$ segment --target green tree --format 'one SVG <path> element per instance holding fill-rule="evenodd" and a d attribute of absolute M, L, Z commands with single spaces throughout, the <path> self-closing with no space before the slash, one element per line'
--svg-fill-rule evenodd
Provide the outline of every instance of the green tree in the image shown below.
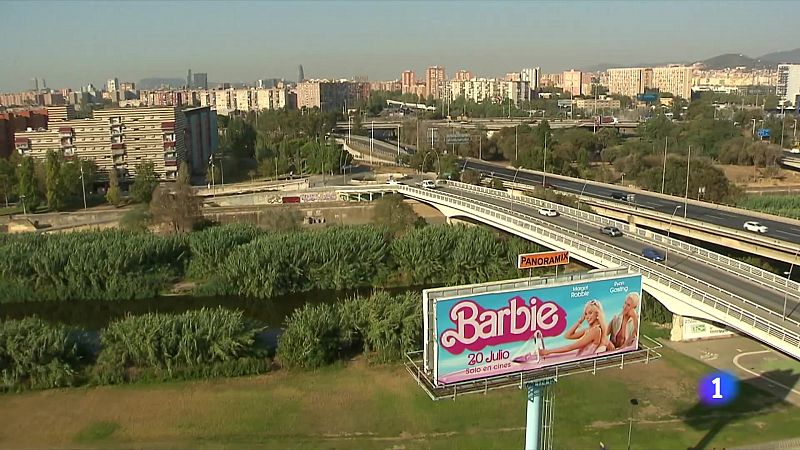
<path fill-rule="evenodd" d="M 135 168 L 135 174 L 133 183 L 130 189 L 130 195 L 134 202 L 141 203 L 149 203 L 151 200 L 155 189 L 158 185 L 158 181 L 153 162 L 147 162 L 137 165 Z"/>
<path fill-rule="evenodd" d="M 118 175 L 116 169 L 112 168 L 109 172 L 109 186 L 105 197 L 108 203 L 114 206 L 119 206 L 121 199 L 121 191 L 119 185 Z"/>
<path fill-rule="evenodd" d="M 18 183 L 15 168 L 13 164 L 10 160 L 0 158 L 0 193 L 4 196 L 5 202 L 5 206 L 8 207 L 9 203 L 9 197 L 15 194 L 17 183 Z"/>
<path fill-rule="evenodd" d="M 64 205 L 64 195 L 63 182 L 61 173 L 61 159 L 57 152 L 50 150 L 46 155 L 45 163 L 46 179 L 46 198 L 49 210 L 58 211 L 62 209 Z"/>
<path fill-rule="evenodd" d="M 30 157 L 23 157 L 19 168 L 18 181 L 19 183 L 17 192 L 26 207 L 28 212 L 32 212 L 41 204 L 41 197 L 39 189 L 38 181 L 36 177 L 34 160 Z"/>
<path fill-rule="evenodd" d="M 150 210 L 153 220 L 159 223 L 167 224 L 176 232 L 188 232 L 192 230 L 200 218 L 200 200 L 195 194 L 191 186 L 188 165 L 184 162 L 180 166 L 177 179 L 172 191 L 165 186 L 159 187 L 153 192 L 152 199 L 150 203 Z"/>
<path fill-rule="evenodd" d="M 97 167 L 92 161 L 79 159 L 72 161 L 68 161 L 63 163 L 60 170 L 62 186 L 64 191 L 65 199 L 67 205 L 72 206 L 83 205 L 83 194 L 84 188 L 87 192 L 91 191 L 95 181 L 97 172 Z"/>
<path fill-rule="evenodd" d="M 408 204 L 404 202 L 402 195 L 393 194 L 385 195 L 376 201 L 373 211 L 374 224 L 386 226 L 389 231 L 392 235 L 399 235 L 413 228 L 419 217 Z"/>

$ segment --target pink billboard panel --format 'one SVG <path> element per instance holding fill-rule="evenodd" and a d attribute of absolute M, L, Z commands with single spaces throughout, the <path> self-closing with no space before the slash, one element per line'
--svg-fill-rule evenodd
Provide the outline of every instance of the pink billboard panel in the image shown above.
<path fill-rule="evenodd" d="M 434 303 L 434 324 L 436 332 L 434 378 L 437 386 L 491 377 L 637 350 L 641 307 L 641 275 L 626 275 L 607 278 L 576 281 L 558 285 L 540 286 L 438 299 Z"/>

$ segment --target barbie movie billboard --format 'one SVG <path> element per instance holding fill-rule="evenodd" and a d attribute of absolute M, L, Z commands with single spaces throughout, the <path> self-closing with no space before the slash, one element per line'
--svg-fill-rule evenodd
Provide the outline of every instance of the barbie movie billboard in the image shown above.
<path fill-rule="evenodd" d="M 626 274 L 609 278 L 594 279 L 437 299 L 433 304 L 436 335 L 434 378 L 438 386 L 507 374 L 637 350 L 641 307 L 641 275 Z"/>

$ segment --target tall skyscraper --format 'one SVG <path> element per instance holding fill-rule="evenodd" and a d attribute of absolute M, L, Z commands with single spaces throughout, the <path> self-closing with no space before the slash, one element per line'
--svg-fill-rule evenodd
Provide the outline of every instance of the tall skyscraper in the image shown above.
<path fill-rule="evenodd" d="M 106 89 L 106 91 L 111 92 L 117 91 L 120 87 L 119 83 L 118 78 L 115 77 L 107 80 Z"/>
<path fill-rule="evenodd" d="M 193 87 L 197 89 L 208 89 L 208 80 L 207 73 L 195 73 L 193 77 Z"/>
<path fill-rule="evenodd" d="M 38 78 L 31 78 L 33 90 L 38 92 L 39 90 L 39 83 Z"/>
<path fill-rule="evenodd" d="M 540 86 L 541 69 L 538 67 L 533 68 L 528 68 L 522 69 L 520 73 L 521 77 L 521 81 L 526 81 L 529 83 L 530 89 L 534 90 L 538 90 Z"/>
<path fill-rule="evenodd" d="M 572 70 L 563 72 L 562 81 L 563 90 L 569 92 L 571 96 L 577 96 L 582 95 L 582 78 L 583 73 L 580 71 Z"/>
<path fill-rule="evenodd" d="M 431 96 L 435 99 L 441 99 L 445 91 L 446 75 L 445 68 L 438 66 L 431 66 L 426 71 L 426 98 Z"/>
<path fill-rule="evenodd" d="M 188 69 L 187 79 L 186 86 L 187 89 L 191 89 L 192 87 L 192 73 L 191 69 Z"/>
<path fill-rule="evenodd" d="M 299 83 L 305 80 L 304 72 L 302 64 L 301 63 L 298 67 L 298 83 Z"/>
<path fill-rule="evenodd" d="M 793 105 L 796 109 L 800 100 L 800 64 L 779 64 L 777 67 L 777 83 L 776 94 L 785 105 Z"/>

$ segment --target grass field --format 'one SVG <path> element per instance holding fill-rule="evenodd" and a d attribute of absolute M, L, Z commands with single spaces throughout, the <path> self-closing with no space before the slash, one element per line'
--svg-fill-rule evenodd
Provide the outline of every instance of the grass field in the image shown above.
<path fill-rule="evenodd" d="M 314 372 L 281 371 L 257 377 L 194 382 L 55 390 L 0 396 L 0 448 L 141 448 L 164 449 L 248 448 L 471 449 L 516 449 L 524 446 L 525 401 L 523 392 L 516 388 L 433 403 L 399 365 L 372 367 L 358 360 L 346 364 Z M 748 386 L 743 386 L 738 401 L 726 409 L 714 411 L 696 405 L 695 384 L 711 368 L 666 348 L 661 361 L 561 379 L 556 386 L 555 419 L 555 449 L 597 448 L 600 440 L 613 449 L 626 448 L 631 397 L 640 400 L 634 414 L 632 449 L 684 449 L 701 442 L 710 448 L 771 441 L 797 436 L 798 410 L 774 400 Z"/>

